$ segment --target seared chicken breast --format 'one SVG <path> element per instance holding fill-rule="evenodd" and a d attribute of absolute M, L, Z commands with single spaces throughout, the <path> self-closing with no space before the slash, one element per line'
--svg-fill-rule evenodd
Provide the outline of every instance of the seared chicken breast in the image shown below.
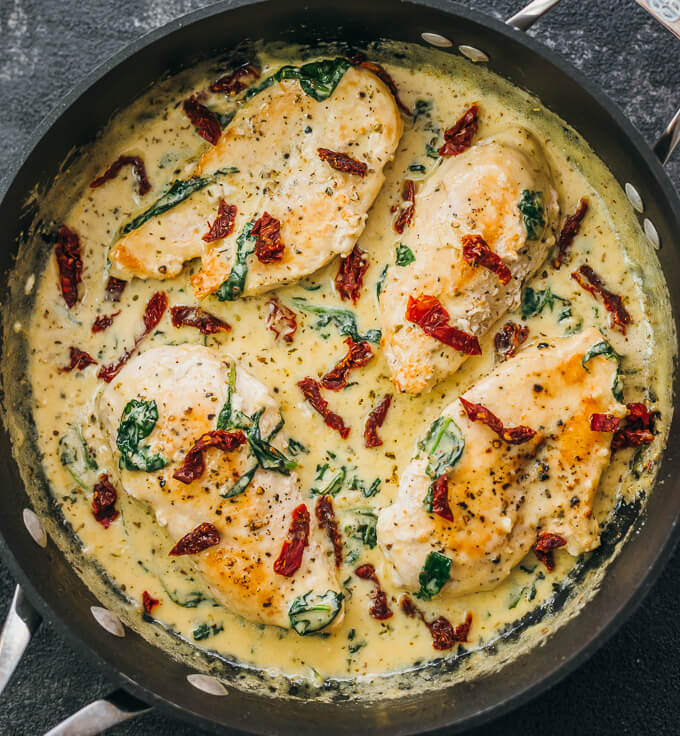
<path fill-rule="evenodd" d="M 289 576 L 275 572 L 275 563 L 285 545 L 293 519 L 303 501 L 297 476 L 283 462 L 286 445 L 278 406 L 264 385 L 233 363 L 226 363 L 207 347 L 183 345 L 154 348 L 132 359 L 106 388 L 100 399 L 100 417 L 114 456 L 120 459 L 120 484 L 127 493 L 152 507 L 158 523 L 166 527 L 173 540 L 179 540 L 202 524 L 212 524 L 219 535 L 219 542 L 188 556 L 207 583 L 213 597 L 231 611 L 251 621 L 299 630 L 307 605 L 322 599 L 328 608 L 315 614 L 314 625 L 317 629 L 331 622 L 340 611 L 342 597 L 325 536 L 317 528 L 312 508 L 308 544 L 304 548 L 299 569 Z M 249 440 L 229 451 L 213 446 L 203 451 L 204 472 L 192 482 L 183 482 L 174 477 L 196 440 L 222 423 L 233 431 L 250 435 L 258 419 L 260 450 L 270 459 L 258 459 Z M 124 427 L 124 420 L 136 422 L 136 440 Z M 130 406 L 138 418 L 131 420 Z"/>
<path fill-rule="evenodd" d="M 481 141 L 460 155 L 446 158 L 435 172 L 424 181 L 416 192 L 414 217 L 400 239 L 414 254 L 415 260 L 404 267 L 390 266 L 380 296 L 380 317 L 384 349 L 397 390 L 416 393 L 426 390 L 456 370 L 466 358 L 465 354 L 429 335 L 406 317 L 409 300 L 424 296 L 435 297 L 449 314 L 449 324 L 473 337 L 480 337 L 507 311 L 518 306 L 523 286 L 543 262 L 554 242 L 559 213 L 558 197 L 553 184 L 550 169 L 539 142 L 527 129 L 515 127 Z M 505 276 L 467 259 L 464 252 L 466 241 L 479 235 L 493 254 L 499 257 L 506 269 Z"/>
<path fill-rule="evenodd" d="M 437 452 L 448 452 L 452 466 L 444 469 L 448 480 L 448 500 L 452 521 L 428 510 L 426 498 L 433 481 L 431 448 L 423 445 L 401 476 L 397 502 L 380 512 L 377 527 L 378 543 L 392 564 L 397 582 L 412 591 L 424 582 L 421 573 L 431 552 L 450 559 L 450 575 L 442 591 L 455 595 L 493 588 L 508 575 L 513 567 L 529 552 L 541 532 L 560 535 L 569 554 L 579 555 L 599 545 L 598 525 L 591 510 L 601 474 L 609 462 L 612 433 L 591 430 L 591 416 L 597 412 L 622 417 L 627 409 L 611 393 L 618 370 L 617 361 L 599 354 L 589 357 L 588 350 L 604 340 L 598 331 L 592 328 L 572 337 L 553 340 L 545 347 L 530 347 L 500 365 L 461 396 L 466 401 L 481 404 L 496 415 L 506 427 L 526 426 L 537 433 L 522 444 L 509 444 L 481 420 L 471 421 L 460 399 L 453 402 L 442 412 L 444 420 L 450 419 Z"/>
<path fill-rule="evenodd" d="M 243 104 L 214 147 L 209 147 L 190 174 L 198 178 L 214 177 L 214 182 L 171 209 L 124 235 L 110 250 L 111 274 L 121 278 L 169 278 L 178 274 L 186 261 L 200 256 L 203 268 L 191 278 L 196 295 L 200 298 L 218 290 L 237 266 L 248 273 L 239 296 L 265 292 L 314 272 L 337 255 L 348 255 L 364 228 L 368 211 L 384 182 L 383 167 L 392 159 L 402 132 L 402 122 L 392 93 L 380 79 L 365 69 L 349 67 L 328 99 L 320 101 L 305 93 L 295 78 L 275 82 Z M 283 247 L 280 259 L 262 263 L 254 252 L 238 259 L 238 238 L 249 232 L 245 228 L 266 214 L 280 224 L 279 240 Z M 220 199 L 236 208 L 233 234 L 208 243 L 202 239 L 217 216 Z M 319 149 L 344 154 L 360 164 L 361 173 L 343 170 Z M 237 167 L 238 173 L 218 174 L 229 167 Z"/>

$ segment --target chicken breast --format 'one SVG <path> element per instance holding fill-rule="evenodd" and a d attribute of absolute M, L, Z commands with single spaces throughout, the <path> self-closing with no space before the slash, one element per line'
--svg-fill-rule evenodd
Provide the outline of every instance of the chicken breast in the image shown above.
<path fill-rule="evenodd" d="M 285 453 L 286 445 L 278 406 L 264 385 L 243 370 L 225 362 L 207 347 L 183 345 L 154 348 L 132 359 L 106 388 L 100 399 L 100 417 L 114 455 L 121 461 L 120 484 L 131 495 L 153 507 L 158 523 L 166 527 L 173 540 L 179 540 L 201 524 L 210 523 L 219 531 L 220 543 L 187 557 L 203 577 L 215 599 L 231 611 L 255 622 L 304 630 L 305 609 L 321 599 L 328 608 L 315 612 L 312 630 L 339 619 L 342 598 L 326 537 L 317 527 L 312 509 L 309 544 L 304 549 L 300 568 L 290 576 L 275 573 L 274 565 L 286 541 L 295 509 L 303 503 L 299 481 L 294 472 L 262 468 L 249 442 L 229 452 L 215 447 L 203 451 L 205 469 L 201 477 L 187 484 L 172 477 L 195 442 L 205 433 L 216 429 L 218 421 L 230 416 L 227 426 L 242 426 L 250 436 L 252 424 L 259 418 L 260 436 L 268 446 Z M 142 412 L 155 402 L 157 421 L 145 414 L 136 425 L 141 428 L 144 420 L 151 420 L 137 436 L 139 445 L 129 450 L 130 436 L 123 431 L 121 421 L 130 401 L 137 400 L 136 411 Z M 240 493 L 234 485 L 255 467 L 253 478 Z M 130 469 L 130 464 L 150 469 Z"/>
<path fill-rule="evenodd" d="M 566 551 L 575 556 L 599 546 L 598 525 L 591 512 L 601 473 L 609 462 L 612 433 L 590 430 L 592 413 L 609 413 L 621 418 L 627 411 L 613 396 L 612 389 L 618 370 L 617 361 L 600 355 L 583 360 L 591 347 L 604 341 L 598 330 L 590 329 L 571 337 L 555 340 L 545 347 L 530 347 L 500 365 L 461 396 L 468 401 L 484 405 L 507 426 L 525 425 L 537 431 L 535 437 L 522 444 L 508 444 L 483 422 L 470 420 L 459 399 L 448 406 L 441 416 L 452 419 L 438 451 L 465 442 L 458 460 L 454 451 L 448 474 L 448 498 L 453 521 L 428 511 L 424 502 L 433 479 L 426 469 L 432 457 L 424 447 L 400 477 L 398 500 L 379 514 L 377 533 L 379 545 L 393 566 L 398 583 L 411 590 L 418 590 L 427 556 L 436 551 L 451 560 L 450 576 L 443 590 L 455 596 L 495 587 L 531 549 L 541 531 L 560 535 L 566 542 Z"/>
<path fill-rule="evenodd" d="M 368 211 L 384 182 L 383 167 L 394 156 L 402 131 L 402 122 L 392 94 L 382 81 L 365 69 L 349 67 L 330 96 L 322 102 L 303 92 L 297 79 L 283 79 L 254 96 L 241 107 L 215 146 L 211 146 L 199 160 L 191 176 L 213 178 L 215 182 L 192 194 L 188 199 L 123 236 L 110 250 L 111 274 L 121 278 L 169 278 L 178 274 L 187 260 L 201 256 L 203 268 L 191 278 L 198 298 L 219 290 L 237 263 L 238 239 L 248 223 L 257 221 L 265 212 L 280 222 L 280 239 L 284 246 L 281 260 L 264 264 L 253 254 L 242 259 L 247 273 L 241 296 L 265 292 L 314 272 L 337 255 L 348 255 L 364 228 Z M 238 209 L 233 234 L 208 244 L 201 239 L 216 216 L 221 199 Z M 364 175 L 337 170 L 319 155 L 319 148 L 345 154 L 367 167 Z M 238 167 L 238 174 L 215 174 L 228 167 Z"/>
<path fill-rule="evenodd" d="M 400 241 L 411 249 L 416 259 L 405 267 L 389 266 L 380 299 L 380 317 L 384 348 L 396 389 L 412 393 L 422 392 L 457 370 L 467 356 L 424 332 L 423 328 L 405 319 L 409 297 L 430 296 L 437 299 L 449 314 L 450 325 L 479 338 L 507 311 L 518 307 L 523 285 L 542 264 L 554 242 L 559 213 L 558 197 L 553 185 L 550 169 L 538 141 L 527 129 L 513 127 L 475 145 L 462 154 L 445 159 L 436 171 L 423 182 L 416 194 L 413 220 Z M 463 255 L 465 236 L 480 236 L 509 269 L 512 278 L 504 285 L 496 272 L 466 261 Z M 519 203 L 531 218 L 527 222 Z"/>

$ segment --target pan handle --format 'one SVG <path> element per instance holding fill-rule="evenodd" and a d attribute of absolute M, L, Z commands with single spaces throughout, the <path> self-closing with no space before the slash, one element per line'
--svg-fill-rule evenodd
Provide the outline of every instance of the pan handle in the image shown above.
<path fill-rule="evenodd" d="M 10 680 L 33 636 L 41 622 L 41 617 L 28 602 L 21 587 L 17 585 L 5 623 L 0 636 L 0 695 Z"/>
<path fill-rule="evenodd" d="M 533 0 L 521 10 L 507 20 L 506 23 L 516 29 L 522 31 L 528 30 L 532 25 L 557 4 L 560 0 Z"/>
<path fill-rule="evenodd" d="M 112 727 L 150 711 L 151 707 L 123 690 L 117 690 L 106 697 L 92 702 L 50 730 L 45 736 L 95 736 Z"/>
<path fill-rule="evenodd" d="M 680 109 L 679 109 L 657 142 L 654 147 L 654 151 L 663 164 L 668 162 L 673 152 L 680 143 Z"/>

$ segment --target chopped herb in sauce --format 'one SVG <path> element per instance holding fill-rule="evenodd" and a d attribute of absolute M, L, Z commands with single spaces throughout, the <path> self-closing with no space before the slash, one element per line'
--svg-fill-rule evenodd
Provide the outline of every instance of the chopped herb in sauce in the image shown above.
<path fill-rule="evenodd" d="M 452 565 L 452 560 L 439 552 L 429 552 L 419 576 L 420 590 L 414 595 L 422 600 L 429 600 L 440 592 L 449 579 Z"/>
<path fill-rule="evenodd" d="M 303 297 L 293 297 L 294 305 L 306 312 L 317 315 L 317 319 L 313 326 L 317 331 L 333 323 L 341 335 L 350 337 L 356 342 L 368 341 L 374 343 L 379 343 L 381 338 L 381 332 L 378 328 L 369 330 L 363 335 L 358 332 L 356 315 L 351 310 L 334 307 L 326 307 L 308 304 Z"/>
<path fill-rule="evenodd" d="M 249 89 L 244 96 L 246 100 L 256 95 L 274 84 L 285 79 L 299 79 L 301 89 L 308 95 L 318 101 L 323 101 L 330 97 L 350 65 L 347 59 L 338 57 L 334 59 L 328 59 L 309 63 L 298 66 L 287 65 L 282 67 L 273 74 L 265 79 L 259 84 Z"/>
<path fill-rule="evenodd" d="M 528 240 L 540 240 L 543 235 L 546 223 L 544 213 L 543 196 L 541 191 L 523 190 L 518 206 L 523 218 L 527 233 Z"/>
<path fill-rule="evenodd" d="M 158 410 L 155 400 L 148 401 L 133 399 L 126 404 L 123 412 L 117 435 L 117 446 L 121 454 L 120 461 L 120 467 L 132 471 L 138 471 L 153 472 L 166 466 L 168 461 L 161 453 L 153 453 L 148 445 L 140 445 L 140 442 L 152 432 L 158 419 Z"/>
<path fill-rule="evenodd" d="M 248 256 L 254 252 L 257 240 L 251 233 L 255 223 L 253 219 L 244 226 L 237 239 L 236 257 L 230 273 L 226 280 L 223 282 L 215 294 L 220 301 L 233 301 L 239 298 L 245 289 L 245 283 L 248 271 L 247 260 Z"/>
<path fill-rule="evenodd" d="M 288 612 L 290 624 L 294 631 L 301 636 L 317 632 L 332 622 L 339 612 L 344 597 L 342 593 L 329 590 L 322 594 L 317 594 L 312 591 L 297 597 L 291 605 Z"/>
<path fill-rule="evenodd" d="M 397 266 L 405 267 L 416 260 L 416 258 L 411 249 L 407 246 L 401 243 L 399 243 L 396 248 L 396 253 L 395 262 Z"/>

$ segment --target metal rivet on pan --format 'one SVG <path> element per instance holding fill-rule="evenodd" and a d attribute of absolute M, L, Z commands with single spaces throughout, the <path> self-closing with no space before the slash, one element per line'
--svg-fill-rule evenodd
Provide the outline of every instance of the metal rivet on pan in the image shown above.
<path fill-rule="evenodd" d="M 194 673 L 187 676 L 187 681 L 194 687 L 208 694 L 218 696 L 223 696 L 228 694 L 227 690 L 219 680 L 212 676 Z"/>
<path fill-rule="evenodd" d="M 640 212 L 644 211 L 644 204 L 640 194 L 636 188 L 630 183 L 625 183 L 625 192 L 627 197 L 633 208 Z"/>
<path fill-rule="evenodd" d="M 90 609 L 93 616 L 99 625 L 109 633 L 113 635 L 121 638 L 125 636 L 125 630 L 119 617 L 104 607 L 96 606 L 92 606 Z"/>
<path fill-rule="evenodd" d="M 421 37 L 425 42 L 438 47 L 450 47 L 453 45 L 451 40 L 437 33 L 426 32 L 421 33 Z"/>
<path fill-rule="evenodd" d="M 649 219 L 646 217 L 643 223 L 644 232 L 648 239 L 654 247 L 654 248 L 659 249 L 660 247 L 660 238 L 657 231 L 655 227 Z"/>
<path fill-rule="evenodd" d="M 26 528 L 32 538 L 40 547 L 45 548 L 47 543 L 47 535 L 37 515 L 31 509 L 25 508 L 23 511 L 23 521 Z"/>
<path fill-rule="evenodd" d="M 480 50 L 472 46 L 466 45 L 461 45 L 457 48 L 461 54 L 470 60 L 474 62 L 488 62 L 489 58 L 487 54 Z"/>

